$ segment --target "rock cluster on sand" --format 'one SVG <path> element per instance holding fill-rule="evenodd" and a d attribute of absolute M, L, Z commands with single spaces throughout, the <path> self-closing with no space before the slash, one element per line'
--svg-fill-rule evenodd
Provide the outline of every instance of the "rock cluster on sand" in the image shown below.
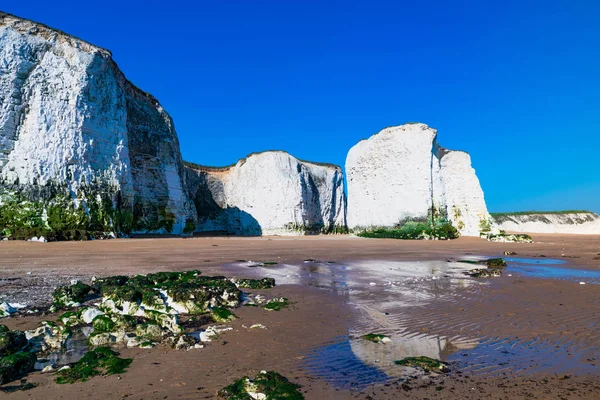
<path fill-rule="evenodd" d="M 345 227 L 345 200 L 343 174 L 338 166 L 301 161 L 285 152 L 279 151 L 269 151 L 250 155 L 246 158 L 238 161 L 234 166 L 223 168 L 210 168 L 187 164 L 186 169 L 188 186 L 198 214 L 197 231 L 224 231 L 230 234 L 255 235 L 321 233 L 342 232 Z"/>
<path fill-rule="evenodd" d="M 387 128 L 367 139 L 360 142 L 349 151 L 346 162 L 346 169 L 348 184 L 348 213 L 347 218 L 349 228 L 395 227 L 409 220 L 428 220 L 431 216 L 433 207 L 434 214 L 447 218 L 459 231 L 462 235 L 479 236 L 481 222 L 489 218 L 482 189 L 474 170 L 471 166 L 470 156 L 465 152 L 448 150 L 440 146 L 437 141 L 437 131 L 422 123 L 416 123 Z"/>

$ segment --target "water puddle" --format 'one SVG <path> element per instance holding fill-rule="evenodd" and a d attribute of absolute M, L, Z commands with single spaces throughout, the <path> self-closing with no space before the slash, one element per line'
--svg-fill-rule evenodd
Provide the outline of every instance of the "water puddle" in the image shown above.
<path fill-rule="evenodd" d="M 41 370 L 46 366 L 51 365 L 59 368 L 66 365 L 74 363 L 80 360 L 90 349 L 87 340 L 87 338 L 93 329 L 90 327 L 75 328 L 71 337 L 65 342 L 65 348 L 61 351 L 51 353 L 45 358 L 39 358 L 35 365 L 35 370 Z"/>
<path fill-rule="evenodd" d="M 517 273 L 524 276 L 539 278 L 567 280 L 571 281 L 584 282 L 588 284 L 600 284 L 600 271 L 580 269 L 565 267 L 560 267 L 566 263 L 562 260 L 545 258 L 538 259 L 516 258 L 506 258 L 508 265 L 507 271 L 511 273 Z"/>
<path fill-rule="evenodd" d="M 397 365 L 393 362 L 408 357 L 424 356 L 449 362 L 454 365 L 453 369 L 473 375 L 490 376 L 507 373 L 530 372 L 598 372 L 598 366 L 582 361 L 581 350 L 575 357 L 573 347 L 569 343 L 511 340 L 504 338 L 486 338 L 455 336 L 449 337 L 422 330 L 406 317 L 411 313 L 426 309 L 433 300 L 458 304 L 467 296 L 485 295 L 485 287 L 494 280 L 470 278 L 464 272 L 482 265 L 447 261 L 425 261 L 405 262 L 383 261 L 354 262 L 343 264 L 308 260 L 300 265 L 280 264 L 276 266 L 248 268 L 241 264 L 232 264 L 231 268 L 242 268 L 246 273 L 275 278 L 278 284 L 298 284 L 332 290 L 343 296 L 356 310 L 357 318 L 353 321 L 348 334 L 307 353 L 303 368 L 340 388 L 359 388 L 393 379 L 401 379 L 415 372 Z M 565 261 L 547 258 L 534 259 L 518 258 L 505 258 L 508 263 L 507 272 L 531 277 L 600 283 L 600 271 L 589 271 L 561 266 Z M 383 334 L 391 340 L 387 343 L 374 343 L 361 337 L 369 333 Z M 475 261 L 484 258 L 470 257 Z"/>

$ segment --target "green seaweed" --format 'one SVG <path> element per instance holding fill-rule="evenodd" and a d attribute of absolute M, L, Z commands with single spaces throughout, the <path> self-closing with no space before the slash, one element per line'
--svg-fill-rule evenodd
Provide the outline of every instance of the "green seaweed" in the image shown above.
<path fill-rule="evenodd" d="M 29 352 L 17 352 L 0 358 L 0 385 L 1 385 L 14 380 L 32 371 L 33 371 L 35 363 L 37 359 L 35 353 Z"/>
<path fill-rule="evenodd" d="M 263 278 L 261 279 L 234 279 L 233 281 L 237 286 L 238 288 L 257 289 L 269 289 L 275 287 L 275 278 Z"/>
<path fill-rule="evenodd" d="M 409 367 L 416 368 L 420 369 L 426 372 L 439 372 L 446 373 L 450 371 L 447 365 L 439 360 L 423 356 L 417 357 L 409 357 L 399 360 L 393 361 L 396 365 Z"/>
<path fill-rule="evenodd" d="M 68 307 L 75 303 L 80 303 L 84 302 L 87 296 L 91 292 L 92 288 L 90 286 L 80 282 L 76 282 L 78 283 L 68 286 L 63 286 L 56 288 L 52 294 L 53 306 L 57 309 Z"/>
<path fill-rule="evenodd" d="M 218 395 L 222 398 L 232 400 L 253 400 L 248 392 L 259 393 L 264 393 L 266 400 L 278 400 L 282 399 L 297 400 L 301 400 L 305 398 L 299 390 L 301 386 L 295 383 L 291 382 L 277 372 L 270 371 L 257 374 L 254 380 L 250 380 L 247 376 L 245 376 L 226 387 L 219 390 Z"/>
<path fill-rule="evenodd" d="M 66 311 L 57 319 L 67 327 L 71 327 L 79 324 L 80 322 L 79 318 L 78 313 L 71 311 Z"/>
<path fill-rule="evenodd" d="M 230 322 L 236 319 L 237 317 L 230 311 L 224 308 L 220 308 L 216 307 L 211 309 L 211 316 L 214 321 L 218 323 L 223 323 Z"/>
<path fill-rule="evenodd" d="M 93 319 L 92 324 L 95 332 L 112 332 L 117 326 L 115 322 L 107 315 L 99 315 Z"/>
<path fill-rule="evenodd" d="M 79 381 L 84 382 L 94 376 L 103 375 L 110 375 L 124 373 L 133 360 L 120 358 L 118 353 L 106 347 L 100 347 L 86 353 L 83 358 L 76 363 L 70 368 L 57 372 L 55 380 L 57 384 L 71 384 Z"/>
<path fill-rule="evenodd" d="M 478 269 L 473 269 L 464 273 L 467 275 L 477 278 L 498 277 L 502 275 L 502 269 L 498 268 L 476 268 Z"/>
<path fill-rule="evenodd" d="M 22 350 L 27 344 L 27 340 L 25 335 L 22 331 L 14 330 L 9 330 L 5 325 L 0 325 L 0 356 L 5 356 L 16 353 Z"/>
<path fill-rule="evenodd" d="M 279 311 L 285 308 L 289 307 L 290 303 L 288 299 L 281 297 L 283 298 L 273 299 L 269 300 L 263 307 L 263 309 L 270 311 Z"/>
<path fill-rule="evenodd" d="M 141 338 L 154 341 L 158 341 L 162 340 L 163 336 L 163 331 L 160 325 L 155 322 L 149 322 L 141 324 L 136 326 L 136 335 Z"/>
<path fill-rule="evenodd" d="M 488 268 L 505 268 L 507 265 L 506 261 L 502 258 L 491 258 L 486 261 L 486 263 Z"/>

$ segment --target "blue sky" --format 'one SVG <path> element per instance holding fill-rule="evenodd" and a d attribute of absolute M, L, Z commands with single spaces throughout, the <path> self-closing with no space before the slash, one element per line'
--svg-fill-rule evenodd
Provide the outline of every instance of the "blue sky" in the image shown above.
<path fill-rule="evenodd" d="M 272 149 L 284 149 L 299 158 L 343 165 L 348 150 L 358 141 L 388 126 L 418 120 L 438 129 L 438 140 L 446 147 L 470 152 L 491 211 L 562 209 L 590 209 L 600 213 L 600 26 L 600 2 L 588 0 L 454 1 L 265 1 L 261 0 L 181 1 L 117 1 L 87 2 L 75 1 L 3 0 L 1 10 L 44 23 L 111 50 L 117 63 L 133 83 L 156 96 L 175 120 L 184 159 L 205 165 L 226 165 L 251 152 Z"/>

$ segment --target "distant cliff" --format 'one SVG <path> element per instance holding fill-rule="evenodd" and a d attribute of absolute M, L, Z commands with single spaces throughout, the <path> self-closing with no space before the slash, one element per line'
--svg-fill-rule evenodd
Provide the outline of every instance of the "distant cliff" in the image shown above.
<path fill-rule="evenodd" d="M 343 232 L 345 228 L 345 200 L 343 176 L 341 169 L 337 166 L 301 161 L 283 151 L 271 151 L 251 155 L 237 162 L 234 166 L 223 168 L 211 168 L 187 164 L 186 171 L 189 192 L 195 204 L 198 217 L 196 232 L 210 232 L 221 231 L 231 234 L 246 235 L 305 234 Z"/>
<path fill-rule="evenodd" d="M 478 236 L 483 224 L 489 223 L 489 217 L 479 181 L 471 164 L 470 156 L 466 152 L 448 150 L 440 146 L 437 141 L 437 131 L 422 123 L 416 123 L 387 128 L 367 139 L 360 142 L 350 149 L 346 162 L 346 169 L 348 189 L 348 228 L 392 227 L 409 220 L 427 220 L 433 215 L 439 218 L 447 218 L 459 231 L 462 235 Z"/>
<path fill-rule="evenodd" d="M 498 224 L 499 228 L 508 232 L 547 233 L 580 234 L 600 234 L 600 216 L 594 213 L 585 211 L 569 211 L 565 212 L 532 212 L 510 213 L 492 213 L 493 220 Z"/>
<path fill-rule="evenodd" d="M 112 59 L 110 52 L 46 26 L 0 12 L 0 189 L 1 231 L 16 236 L 39 234 L 71 236 L 73 231 L 81 232 L 104 231 L 179 233 L 195 221 L 195 212 L 184 187 L 182 163 L 177 135 L 171 118 L 154 97 L 140 90 L 128 81 Z"/>

